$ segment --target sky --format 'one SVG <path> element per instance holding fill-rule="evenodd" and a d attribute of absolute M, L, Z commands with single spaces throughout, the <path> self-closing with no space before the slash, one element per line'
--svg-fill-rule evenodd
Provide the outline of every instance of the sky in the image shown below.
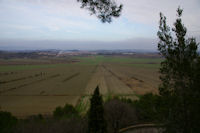
<path fill-rule="evenodd" d="M 59 49 L 63 50 L 72 49 L 86 50 L 109 49 L 133 49 L 156 50 L 158 39 L 157 35 L 159 18 L 159 13 L 162 12 L 167 18 L 168 25 L 172 27 L 176 17 L 176 10 L 179 6 L 184 9 L 183 16 L 183 21 L 188 30 L 187 37 L 193 37 L 197 38 L 197 41 L 200 41 L 200 0 L 116 0 L 116 2 L 123 5 L 122 15 L 119 18 L 113 19 L 112 23 L 102 23 L 95 15 L 91 15 L 88 10 L 79 8 L 82 5 L 75 0 L 0 0 L 0 50 L 7 50 L 46 49 Z"/>

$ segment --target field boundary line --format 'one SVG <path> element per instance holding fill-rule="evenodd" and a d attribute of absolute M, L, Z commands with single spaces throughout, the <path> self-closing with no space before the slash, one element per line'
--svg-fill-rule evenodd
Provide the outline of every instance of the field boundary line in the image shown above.
<path fill-rule="evenodd" d="M 33 78 L 44 75 L 44 73 L 38 73 L 40 74 L 36 74 L 28 76 L 15 79 L 4 81 L 0 81 L 0 84 L 4 84 L 11 83 L 17 81 L 24 80 L 28 79 Z"/>
<path fill-rule="evenodd" d="M 1 91 L 0 90 L 0 95 L 3 93 L 14 90 L 22 88 L 33 84 L 47 80 L 58 77 L 59 76 L 61 75 L 59 74 L 54 74 L 56 75 L 49 76 L 49 77 L 38 80 L 25 84 L 19 85 L 19 86 L 8 89 Z"/>
<path fill-rule="evenodd" d="M 76 72 L 78 73 L 73 74 L 70 76 L 64 79 L 62 82 L 66 82 L 74 78 L 75 77 L 79 76 L 80 74 L 80 72 Z"/>

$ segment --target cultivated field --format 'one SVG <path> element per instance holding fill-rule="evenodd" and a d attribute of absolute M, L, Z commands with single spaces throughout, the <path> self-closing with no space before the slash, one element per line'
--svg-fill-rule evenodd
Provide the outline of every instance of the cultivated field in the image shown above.
<path fill-rule="evenodd" d="M 0 104 L 1 110 L 5 110 L 10 112 L 19 117 L 22 117 L 35 114 L 50 114 L 58 106 L 63 106 L 67 103 L 74 105 L 80 110 L 84 110 L 88 107 L 90 95 L 92 94 L 97 85 L 100 87 L 100 91 L 105 100 L 110 97 L 115 96 L 125 97 L 133 99 L 137 99 L 141 95 L 150 92 L 157 93 L 157 88 L 159 84 L 159 79 L 158 70 L 161 59 L 159 58 L 138 58 L 106 56 L 89 56 L 87 57 L 73 57 L 73 59 L 79 61 L 77 62 L 51 63 L 37 64 L 37 61 L 32 61 L 35 63 L 31 63 L 31 59 L 25 59 L 21 62 L 30 62 L 28 64 L 22 65 L 19 60 L 15 60 L 16 64 L 12 63 L 14 61 L 7 61 L 8 65 L 4 62 L 0 67 Z"/>

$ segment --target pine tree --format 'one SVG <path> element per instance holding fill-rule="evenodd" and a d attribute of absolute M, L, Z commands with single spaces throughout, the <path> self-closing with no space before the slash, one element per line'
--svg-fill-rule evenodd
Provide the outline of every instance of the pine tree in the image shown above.
<path fill-rule="evenodd" d="M 81 3 L 81 8 L 84 8 L 90 11 L 90 14 L 93 15 L 93 14 L 97 16 L 96 17 L 100 19 L 103 23 L 108 22 L 108 23 L 112 22 L 112 19 L 115 18 L 119 17 L 121 14 L 122 9 L 123 5 L 121 3 L 118 7 L 118 4 L 114 1 L 116 0 L 76 0 Z"/>
<path fill-rule="evenodd" d="M 160 12 L 160 23 L 159 30 L 157 34 L 160 40 L 158 44 L 158 49 L 162 55 L 165 59 L 161 64 L 160 72 L 161 74 L 160 78 L 162 82 L 159 88 L 160 95 L 162 96 L 165 102 L 166 109 L 163 113 L 165 117 L 164 122 L 165 120 L 167 132 L 192 133 L 198 130 L 195 125 L 200 122 L 194 120 L 194 115 L 200 115 L 194 110 L 198 108 L 200 100 L 199 102 L 199 97 L 198 99 L 200 86 L 196 78 L 199 78 L 198 71 L 199 56 L 197 51 L 198 45 L 195 38 L 190 38 L 186 39 L 186 35 L 187 31 L 186 27 L 183 25 L 181 18 L 183 10 L 178 7 L 177 13 L 177 17 L 176 21 L 172 30 L 175 34 L 175 40 L 172 35 L 170 27 L 166 23 L 166 17 Z"/>
<path fill-rule="evenodd" d="M 88 129 L 89 133 L 106 133 L 106 122 L 104 118 L 104 113 L 103 102 L 102 97 L 99 92 L 99 87 L 97 86 L 91 99 L 90 100 L 90 105 L 91 103 L 89 111 L 88 125 Z"/>

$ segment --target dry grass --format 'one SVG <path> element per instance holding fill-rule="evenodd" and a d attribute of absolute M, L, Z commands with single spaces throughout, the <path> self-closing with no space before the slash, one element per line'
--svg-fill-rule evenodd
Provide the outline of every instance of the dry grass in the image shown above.
<path fill-rule="evenodd" d="M 132 89 L 135 93 L 139 95 L 143 95 L 143 94 L 151 92 L 156 94 L 158 93 L 158 89 L 157 89 L 160 82 L 159 77 L 159 73 L 157 68 L 154 69 L 150 68 L 150 69 L 130 66 L 120 65 L 116 65 L 108 64 L 107 66 L 110 71 L 115 74 L 118 78 L 119 79 Z"/>
<path fill-rule="evenodd" d="M 129 61 L 133 62 L 134 60 L 124 58 L 125 62 L 120 57 L 120 62 L 116 59 L 109 58 L 105 57 L 98 57 L 98 61 L 95 61 L 95 57 L 91 58 L 85 58 L 86 62 L 69 64 L 55 64 L 47 66 L 24 66 L 24 68 L 17 69 L 13 67 L 13 69 L 5 69 L 5 71 L 1 70 L 0 77 L 0 109 L 5 110 L 11 112 L 15 115 L 20 117 L 30 115 L 41 113 L 42 114 L 47 114 L 51 113 L 58 106 L 62 106 L 66 103 L 77 105 L 81 102 L 86 105 L 85 103 L 88 103 L 90 95 L 92 94 L 97 85 L 100 87 L 100 92 L 103 96 L 105 100 L 109 96 L 119 96 L 133 99 L 137 99 L 137 96 L 150 92 L 156 93 L 158 92 L 157 88 L 160 81 L 159 80 L 158 68 L 139 67 L 138 66 L 130 65 Z M 84 97 L 83 101 L 79 101 L 83 98 Z"/>

